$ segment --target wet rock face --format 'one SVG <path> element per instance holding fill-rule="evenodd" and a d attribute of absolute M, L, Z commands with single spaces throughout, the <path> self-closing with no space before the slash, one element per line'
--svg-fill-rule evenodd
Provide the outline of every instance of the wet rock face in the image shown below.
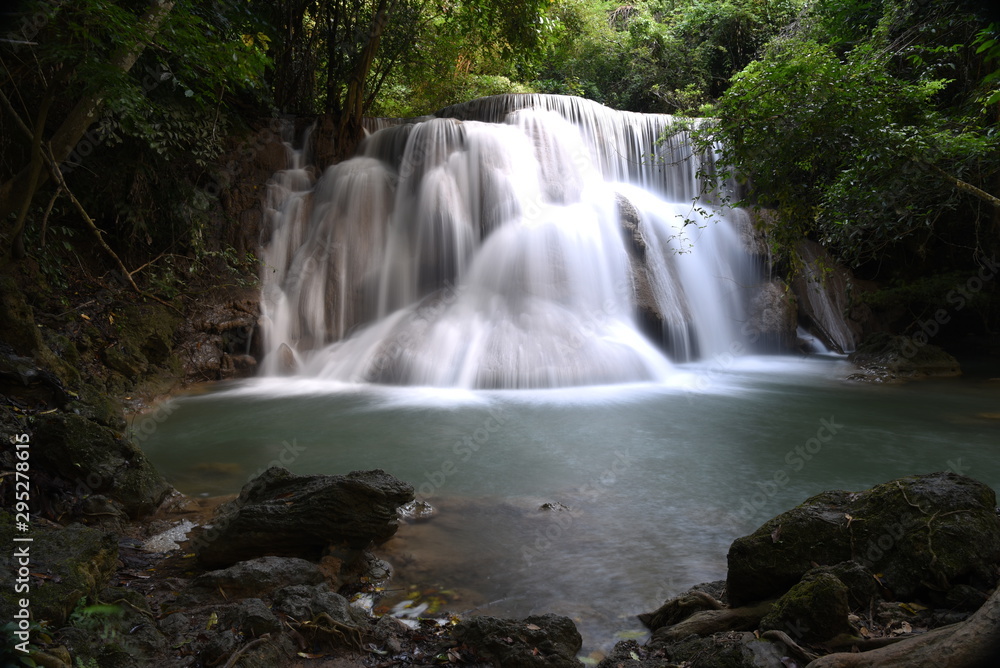
<path fill-rule="evenodd" d="M 729 549 L 727 591 L 733 606 L 782 595 L 815 565 L 833 565 L 852 560 L 871 572 L 881 573 L 881 582 L 900 600 L 947 591 L 957 584 L 966 583 L 988 587 L 996 580 L 992 565 L 1000 558 L 1000 518 L 996 513 L 996 496 L 991 488 L 971 478 L 947 472 L 898 479 L 859 493 L 837 491 L 821 493 L 764 524 L 751 535 L 737 539 Z"/>
<path fill-rule="evenodd" d="M 175 351 L 180 361 L 186 382 L 200 382 L 252 376 L 256 372 L 257 360 L 261 353 L 258 320 L 260 316 L 259 293 L 251 288 L 207 295 L 198 307 L 180 327 L 177 335 L 178 341 Z"/>
<path fill-rule="evenodd" d="M 571 619 L 558 615 L 548 614 L 539 616 L 530 616 L 522 620 L 503 619 L 483 616 L 470 618 L 456 625 L 453 635 L 457 641 L 466 645 L 495 666 L 526 668 L 536 667 L 557 668 L 578 668 L 583 665 L 575 657 L 582 644 L 582 638 Z"/>
<path fill-rule="evenodd" d="M 759 349 L 769 352 L 781 352 L 791 349 L 796 340 L 797 318 L 796 300 L 783 281 L 778 280 L 763 281 L 752 289 L 748 311 L 747 331 L 752 333 L 753 342 L 757 344 Z"/>
<path fill-rule="evenodd" d="M 33 441 L 42 446 L 36 449 L 40 464 L 70 482 L 77 497 L 91 497 L 99 494 L 111 498 L 129 517 L 139 518 L 153 511 L 173 489 L 155 469 L 140 449 L 130 442 L 118 437 L 114 431 L 80 415 L 68 413 L 53 413 L 37 416 Z"/>
<path fill-rule="evenodd" d="M 397 508 L 413 499 L 413 487 L 380 470 L 355 472 L 345 475 L 297 476 L 280 467 L 272 467 L 246 485 L 237 499 L 221 507 L 211 527 L 194 539 L 195 551 L 201 564 L 222 566 L 266 555 L 318 558 L 325 548 L 334 545 L 358 552 L 373 542 L 377 544 L 388 540 L 398 529 Z"/>
<path fill-rule="evenodd" d="M 812 241 L 804 240 L 797 245 L 796 251 L 801 261 L 801 269 L 792 282 L 792 287 L 798 302 L 800 319 L 808 323 L 810 329 L 818 333 L 828 346 L 839 352 L 848 353 L 854 350 L 861 339 L 863 331 L 869 329 L 873 316 L 870 308 L 860 303 L 856 295 L 871 288 L 868 284 L 855 278 L 849 270 L 837 263 L 825 248 Z"/>

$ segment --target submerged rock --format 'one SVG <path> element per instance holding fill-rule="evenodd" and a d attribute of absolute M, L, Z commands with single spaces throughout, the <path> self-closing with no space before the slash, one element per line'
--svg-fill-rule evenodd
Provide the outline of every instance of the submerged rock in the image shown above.
<path fill-rule="evenodd" d="M 873 572 L 881 573 L 881 582 L 900 599 L 947 591 L 955 584 L 971 581 L 987 588 L 995 582 L 994 566 L 1000 558 L 1000 518 L 996 513 L 996 494 L 986 485 L 965 476 L 944 472 L 898 479 L 859 493 L 839 491 L 823 492 L 765 523 L 756 532 L 733 542 L 728 557 L 727 593 L 733 606 L 782 595 L 815 565 L 835 565 L 851 559 Z"/>
<path fill-rule="evenodd" d="M 238 498 L 220 508 L 211 527 L 194 539 L 193 544 L 200 563 L 213 566 L 222 566 L 266 555 L 318 558 L 325 548 L 335 544 L 352 552 L 360 551 L 370 544 L 387 541 L 398 529 L 397 508 L 413 499 L 413 487 L 380 470 L 353 472 L 346 475 L 296 475 L 281 467 L 272 467 L 244 486 Z"/>

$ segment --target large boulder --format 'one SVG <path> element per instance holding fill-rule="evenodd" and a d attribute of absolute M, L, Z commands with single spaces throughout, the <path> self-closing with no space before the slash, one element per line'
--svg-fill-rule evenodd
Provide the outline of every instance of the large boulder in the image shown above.
<path fill-rule="evenodd" d="M 733 542 L 728 555 L 727 593 L 732 606 L 781 596 L 808 571 L 818 565 L 835 565 L 852 559 L 873 573 L 880 573 L 881 583 L 899 599 L 942 595 L 959 583 L 971 583 L 985 589 L 995 584 L 995 565 L 1000 558 L 1000 519 L 996 512 L 996 498 L 992 488 L 971 478 L 947 472 L 901 478 L 862 492 L 829 491 L 813 496 L 799 506 L 773 518 L 752 533 Z"/>
<path fill-rule="evenodd" d="M 222 592 L 225 597 L 265 596 L 277 589 L 291 585 L 315 585 L 324 582 L 324 575 L 316 564 L 301 558 L 266 556 L 241 562 L 224 569 L 210 571 L 197 576 L 191 583 L 192 589 L 214 592 Z"/>
<path fill-rule="evenodd" d="M 237 499 L 220 507 L 212 525 L 194 539 L 193 544 L 199 561 L 205 565 L 222 566 L 267 555 L 318 558 L 326 547 L 336 545 L 354 552 L 387 540 L 398 530 L 397 508 L 413 499 L 414 488 L 381 470 L 352 472 L 346 475 L 296 475 L 281 467 L 272 467 L 245 485 Z"/>

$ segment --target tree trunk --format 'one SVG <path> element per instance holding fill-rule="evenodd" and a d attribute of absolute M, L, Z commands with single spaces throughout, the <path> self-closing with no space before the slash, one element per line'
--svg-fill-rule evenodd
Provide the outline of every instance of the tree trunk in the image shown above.
<path fill-rule="evenodd" d="M 104 95 L 99 91 L 86 96 L 79 101 L 53 135 L 49 143 L 55 160 L 60 164 L 66 160 L 92 123 L 97 119 L 104 102 Z M 110 57 L 109 66 L 126 74 L 133 66 L 146 47 L 146 43 L 154 37 L 175 4 L 175 0 L 151 0 L 146 11 L 139 21 L 141 28 L 141 39 L 120 48 Z M 4 221 L 17 206 L 18 195 L 27 191 L 30 184 L 32 169 L 30 164 L 0 187 L 0 221 Z M 44 184 L 49 175 L 43 171 L 40 175 L 36 188 Z"/>
<path fill-rule="evenodd" d="M 911 668 L 915 666 L 933 666 L 941 668 L 990 668 L 1000 664 L 1000 588 L 998 588 L 981 608 L 964 622 L 928 632 L 883 648 L 857 653 L 839 653 L 827 655 L 808 664 L 807 668 Z"/>
<path fill-rule="evenodd" d="M 364 46 L 348 83 L 344 104 L 341 107 L 335 135 L 336 146 L 335 151 L 339 159 L 344 159 L 353 155 L 363 135 L 363 118 L 366 107 L 365 85 L 373 64 L 389 16 L 395 8 L 396 0 L 379 0 L 367 41 Z"/>

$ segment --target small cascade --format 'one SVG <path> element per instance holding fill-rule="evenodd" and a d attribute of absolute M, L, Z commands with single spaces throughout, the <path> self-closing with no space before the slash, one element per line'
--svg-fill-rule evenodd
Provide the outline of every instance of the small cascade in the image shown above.
<path fill-rule="evenodd" d="M 857 335 L 852 329 L 845 314 L 849 311 L 851 274 L 837 264 L 821 245 L 811 242 L 801 242 L 797 248 L 802 264 L 797 289 L 802 311 L 829 346 L 839 353 L 850 353 L 856 349 Z"/>
<path fill-rule="evenodd" d="M 618 112 L 576 97 L 506 94 L 446 108 L 433 117 L 410 122 L 368 121 L 373 131 L 352 159 L 331 167 L 315 181 L 309 168 L 298 165 L 277 175 L 268 191 L 271 237 L 264 250 L 265 373 L 294 373 L 339 381 L 481 388 L 527 388 L 663 380 L 674 373 L 674 364 L 727 351 L 740 333 L 750 267 L 729 213 L 696 200 L 716 156 L 693 151 L 684 132 L 671 134 L 672 117 Z M 663 324 L 663 341 L 649 341 L 636 323 L 638 271 Z M 623 198 L 638 217 L 633 235 L 642 239 L 641 258 L 625 232 L 620 208 Z"/>

